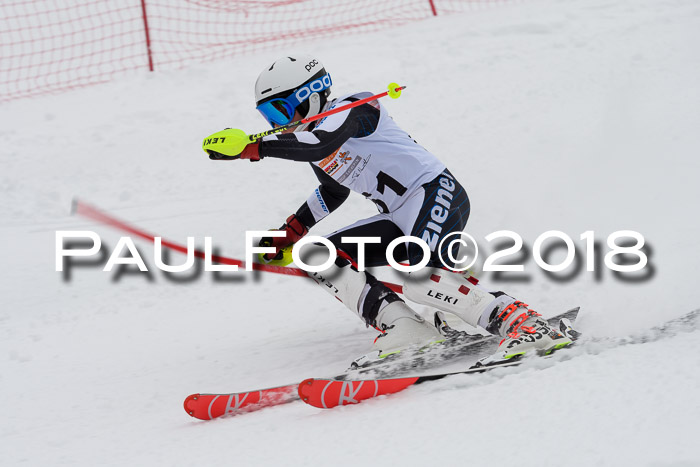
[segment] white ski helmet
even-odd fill
[[[281,126],[292,122],[296,111],[304,118],[318,114],[327,102],[327,98],[330,94],[331,78],[319,60],[309,55],[294,55],[280,58],[264,69],[256,80],[255,89],[256,107],[269,123],[273,126]],[[294,131],[304,130],[309,124],[297,126]]]

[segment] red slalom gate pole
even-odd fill
[[[153,243],[156,236],[126,222],[116,218],[96,207],[92,206],[77,199],[73,199],[72,213],[77,214],[136,236]],[[299,268],[270,265],[257,263],[253,263],[252,268],[256,270],[280,274],[304,277],[309,277],[306,271]],[[245,267],[245,263],[241,260],[218,255],[212,255],[212,261],[220,264],[235,265],[241,268]],[[188,250],[185,246],[163,239],[161,243],[163,247],[182,253],[187,254]],[[387,282],[383,282],[388,288],[397,293],[403,293],[402,286],[397,284]],[[194,256],[198,258],[205,258],[205,253],[195,249]]]

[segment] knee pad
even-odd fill
[[[454,314],[470,325],[487,327],[490,316],[495,308],[501,308],[513,302],[513,298],[501,292],[490,293],[478,284],[478,280],[472,277],[441,269],[432,269],[410,274],[404,283],[403,289],[405,297],[412,301],[437,308]]]

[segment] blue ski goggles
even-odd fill
[[[289,96],[285,98],[274,98],[260,104],[256,108],[268,122],[272,126],[282,126],[292,122],[296,109],[300,104],[308,99],[314,92],[319,93],[331,87],[332,83],[330,73],[325,75],[300,87]]]

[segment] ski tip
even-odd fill
[[[308,404],[311,395],[309,391],[313,384],[315,380],[314,378],[308,378],[299,383],[298,388],[298,395],[302,401]]]
[[[192,394],[187,397],[184,402],[184,408],[187,413],[191,416],[196,418],[200,418],[201,417],[197,417],[196,412],[194,406],[193,406],[200,397],[200,394]]]

